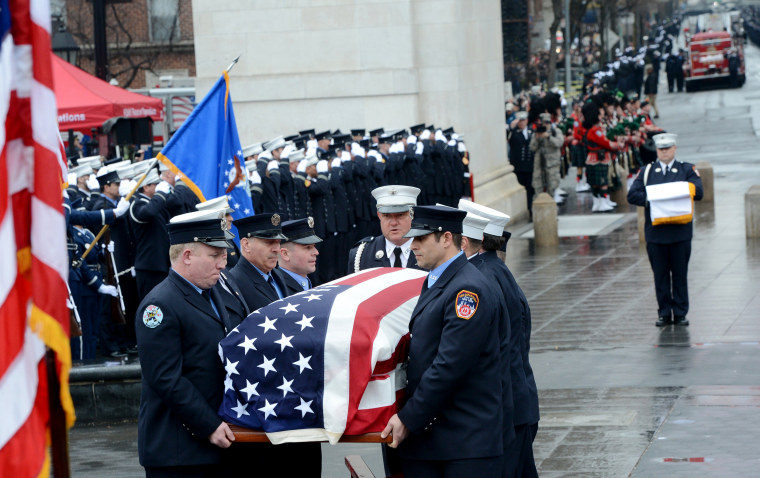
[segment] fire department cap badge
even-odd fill
[[[314,221],[313,217],[309,216],[307,219],[307,224],[309,228],[314,228]]]
[[[456,295],[455,305],[456,315],[460,318],[468,320],[475,314],[479,303],[479,298],[477,294],[466,290],[462,290]]]
[[[280,218],[279,214],[276,213],[272,215],[271,220],[272,225],[276,227],[280,225],[281,221],[281,216]]]
[[[151,329],[155,328],[162,323],[163,317],[163,313],[161,309],[157,306],[153,305],[148,305],[145,309],[143,315],[143,321],[146,326]]]

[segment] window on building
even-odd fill
[[[149,0],[149,14],[151,38],[152,41],[167,41],[178,40],[180,37],[179,14],[179,0]]]

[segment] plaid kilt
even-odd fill
[[[571,160],[571,165],[577,167],[584,167],[586,159],[587,153],[585,146],[579,144],[574,146],[570,144]]]
[[[608,171],[609,165],[599,163],[592,165],[586,165],[586,175],[588,184],[593,187],[599,187],[604,186],[608,184]]]

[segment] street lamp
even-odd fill
[[[70,32],[68,32],[65,25],[60,17],[52,17],[52,49],[55,54],[66,61],[74,65],[76,65],[78,53],[79,53],[80,49]]]

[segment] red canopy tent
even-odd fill
[[[66,130],[70,129],[88,131],[93,127],[99,127],[108,119],[114,117],[139,118],[149,117],[155,121],[163,121],[163,101],[159,98],[153,98],[126,90],[112,85],[89,74],[51,53],[52,58],[54,85],[58,109],[59,130]]]

